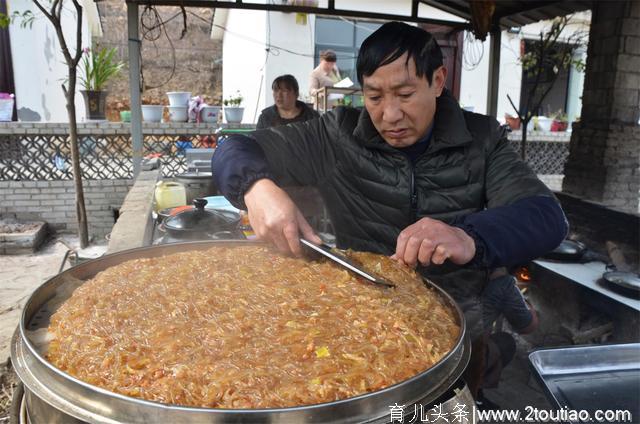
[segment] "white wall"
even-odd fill
[[[486,113],[487,95],[487,86],[489,65],[489,57],[488,50],[490,43],[490,35],[484,43],[476,43],[471,47],[467,47],[470,51],[472,47],[475,53],[468,56],[469,62],[479,59],[479,63],[462,64],[460,88],[460,104],[464,107],[474,108],[472,110],[477,113]],[[463,36],[467,36],[466,30]],[[463,48],[467,48],[466,42]],[[483,52],[481,57],[480,52]]]
[[[291,13],[235,10],[229,9],[223,44],[223,99],[240,89],[245,99],[244,123],[256,122],[260,112],[263,108],[273,104],[271,84],[278,75],[293,74],[299,82],[301,97],[305,101],[305,93],[308,93],[308,76],[313,68],[315,40],[315,15],[307,15],[307,25],[296,24],[296,14]],[[393,14],[410,14],[411,4],[410,0],[396,0],[392,2],[385,0],[338,0],[334,6],[339,9],[362,10]],[[454,16],[422,4],[419,9],[419,16],[462,21]],[[265,48],[268,43],[273,47],[266,58]],[[276,47],[282,47],[295,53],[285,51]],[[327,6],[321,2],[319,6]],[[257,113],[254,118],[257,103]]]
[[[273,47],[267,60],[266,73],[266,94],[265,105],[270,107],[273,103],[271,84],[276,77],[285,74],[291,74],[298,80],[300,96],[303,100],[309,88],[309,75],[313,68],[314,41],[315,37],[315,16],[309,14],[306,25],[295,24],[295,14],[289,14],[274,12],[270,12],[267,19],[270,24],[270,43]],[[283,47],[297,54],[278,49],[274,46]]]
[[[65,100],[61,85],[67,78],[67,69],[56,33],[51,23],[37,9],[30,0],[11,0],[9,12],[31,10],[36,17],[32,27],[21,28],[19,20],[10,25],[11,48],[19,120],[58,122],[68,122]],[[75,30],[75,11],[70,2],[65,2],[62,21],[64,34],[70,49],[74,48],[76,39]],[[91,41],[88,21],[83,16],[82,34],[83,46],[91,46]],[[84,103],[79,92],[76,92],[76,103],[77,117],[80,122],[85,117]],[[71,55],[76,52],[71,49]]]
[[[240,10],[230,10],[227,19],[225,36],[223,42],[223,99],[235,94],[238,89],[244,97],[243,105],[245,109],[243,123],[249,123],[256,122],[260,112],[265,106],[265,93],[270,93],[270,82],[266,82],[264,68],[265,61],[266,29],[266,12],[262,11]],[[268,85],[269,91],[265,90]]]
[[[295,15],[276,12],[267,12],[230,10],[226,26],[232,33],[227,32],[224,37],[223,64],[223,89],[225,98],[239,88],[245,97],[245,108],[244,122],[255,122],[261,109],[273,104],[270,86],[275,77],[288,73],[294,75],[299,82],[301,96],[308,92],[308,76],[313,67],[315,16],[310,14],[306,25],[295,24]],[[503,122],[505,113],[516,114],[506,97],[508,93],[516,105],[519,105],[521,85],[522,68],[518,60],[521,38],[534,38],[551,23],[548,21],[524,26],[520,34],[502,33],[500,74],[497,119]],[[486,113],[487,109],[490,37],[483,43],[483,55],[475,69],[462,68],[460,102],[464,107],[473,107],[475,112]],[[384,0],[336,0],[336,9],[365,10],[393,14],[410,14],[410,0],[389,1]],[[440,10],[421,4],[419,8],[419,16],[460,22],[464,20]],[[588,28],[590,12],[578,14],[574,20],[578,23],[570,27],[567,32]],[[579,95],[570,102],[572,109],[580,110]],[[265,47],[269,41],[273,48],[265,58]],[[252,41],[236,36],[233,32],[249,37]],[[283,47],[298,54],[289,53],[276,47]],[[326,5],[326,1],[321,1],[320,6]],[[578,87],[580,81],[572,83]],[[257,104],[258,113],[254,116]]]

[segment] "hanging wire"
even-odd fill
[[[158,51],[157,41],[164,35],[169,43],[172,62],[171,71],[168,77],[162,83],[155,85],[145,85],[144,68],[142,58],[142,49],[140,49],[141,77],[142,82],[141,86],[143,90],[148,89],[153,89],[161,87],[171,81],[175,74],[176,68],[176,50],[172,40],[167,31],[167,23],[182,15],[183,23],[180,39],[183,39],[187,32],[187,13],[185,7],[180,5],[180,11],[175,14],[166,20],[162,20],[160,14],[155,6],[147,5],[143,10],[140,17],[141,33],[141,38],[146,41],[153,43],[154,47]]]
[[[484,43],[476,38],[471,31],[466,31],[463,43],[463,66],[465,70],[473,70],[477,68],[481,61],[483,57],[484,53]]]

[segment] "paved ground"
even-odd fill
[[[23,306],[33,290],[49,278],[57,274],[68,247],[61,243],[60,240],[75,248],[78,244],[78,239],[71,236],[63,236],[48,240],[36,254],[8,256],[0,255],[0,424],[9,422],[9,408],[16,378],[9,361],[11,339],[19,321]]]
[[[77,247],[77,238],[70,236],[63,236],[58,239],[50,239],[37,253],[28,255],[14,255],[0,256],[0,363],[4,362],[9,356],[9,348],[12,335],[19,322],[22,307],[32,292],[47,279],[57,274],[63,258],[68,248],[57,240],[61,239],[72,247]]]

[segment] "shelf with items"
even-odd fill
[[[331,97],[335,96],[335,100],[343,101],[337,105],[342,105],[358,107],[363,107],[363,94],[361,89],[357,88],[323,87],[316,92],[314,96],[314,101],[315,109],[320,113],[324,113],[330,109],[330,106],[333,101]]]

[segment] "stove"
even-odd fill
[[[546,260],[534,260],[533,264],[545,270],[550,271],[562,277],[567,280],[596,292],[616,302],[640,312],[640,299],[636,296],[631,296],[627,293],[622,293],[603,281],[602,277],[604,272],[608,271],[605,263],[599,261],[595,261],[584,263],[568,263]]]

